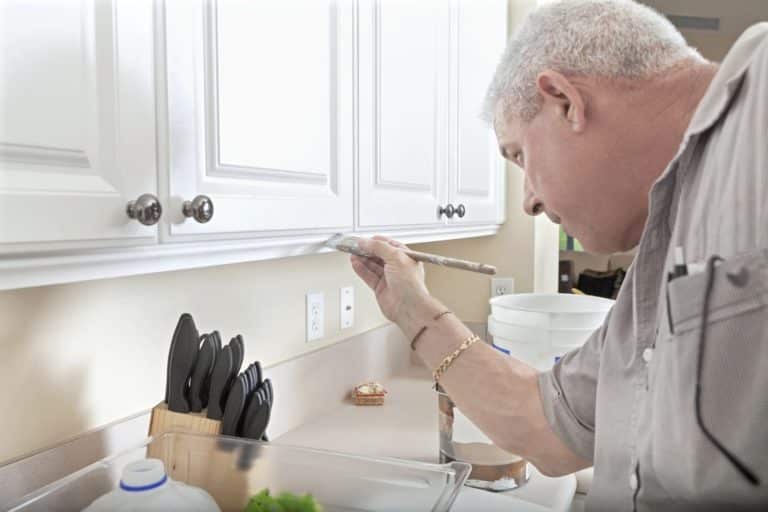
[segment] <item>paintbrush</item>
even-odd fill
[[[408,249],[400,249],[408,256],[416,261],[430,263],[443,266],[491,275],[496,275],[496,268],[490,265],[464,260],[458,259],[427,253],[415,251]],[[327,247],[359,256],[367,258],[374,258],[379,259],[376,256],[364,251],[359,247],[358,242],[362,238],[354,236],[345,236],[341,234],[337,234],[324,243]]]

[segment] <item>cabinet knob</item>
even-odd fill
[[[143,194],[136,199],[128,202],[126,208],[126,212],[129,218],[138,220],[142,224],[148,226],[154,225],[160,220],[162,213],[162,207],[160,202],[157,197],[151,194]]]
[[[202,195],[198,195],[191,201],[184,201],[182,208],[183,215],[186,217],[191,217],[199,223],[207,223],[213,217],[214,211],[213,201],[208,196]]]
[[[466,213],[466,209],[464,205],[460,203],[456,209],[456,213],[460,219],[464,217]]]
[[[444,207],[439,207],[438,212],[439,216],[445,215],[449,218],[452,218],[456,212],[456,211],[453,205],[449,203],[449,204]]]

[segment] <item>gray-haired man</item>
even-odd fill
[[[708,510],[765,509],[768,504],[768,24],[757,25],[745,32],[719,66],[703,59],[662,16],[629,0],[567,0],[535,10],[510,42],[489,91],[487,106],[503,155],[525,171],[525,211],[533,215],[544,212],[592,251],[611,252],[638,246],[637,256],[607,321],[580,350],[569,353],[550,371],[541,373],[482,344],[474,343],[455,358],[440,381],[459,407],[500,446],[526,457],[547,474],[565,474],[594,464],[595,476],[588,503],[592,510]],[[364,245],[385,263],[352,257],[353,267],[375,292],[383,312],[411,338],[426,325],[415,349],[428,368],[436,368],[472,334],[451,314],[432,319],[445,308],[427,292],[419,267],[400,252],[395,242],[380,239]]]

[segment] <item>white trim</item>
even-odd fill
[[[7,161],[49,166],[55,164],[68,167],[87,168],[91,167],[89,159],[84,151],[77,149],[59,148],[22,144],[16,144],[0,142],[0,161]]]
[[[0,256],[0,290],[4,290],[136,275],[176,270],[197,268],[294,256],[331,252],[321,244],[333,234],[325,232],[318,232],[253,240],[230,240],[165,244],[97,250],[59,251],[42,255],[26,254]],[[381,234],[390,236],[407,243],[416,243],[496,235],[499,228],[496,224],[475,227],[459,226],[434,229],[383,230],[375,232],[359,232],[363,236]]]

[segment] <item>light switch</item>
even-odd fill
[[[350,286],[340,288],[340,328],[344,329],[352,327],[354,324],[354,287]]]

